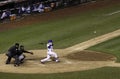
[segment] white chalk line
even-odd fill
[[[97,17],[103,16],[102,17],[110,16],[120,13],[120,10],[115,11],[110,13],[104,13],[97,15],[93,14],[95,15],[91,15]]]
[[[109,16],[120,13],[120,10],[110,13],[104,15]]]

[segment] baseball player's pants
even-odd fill
[[[54,52],[48,52],[47,57],[41,60],[41,62],[45,62],[50,60],[51,57],[54,57],[56,62],[58,62],[58,57],[56,53]]]
[[[25,58],[25,57],[22,53],[19,57],[19,60],[21,60]]]

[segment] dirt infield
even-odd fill
[[[66,58],[74,60],[83,61],[115,61],[116,58],[114,56],[104,53],[92,51],[85,50],[83,51],[79,51],[72,53],[68,54],[66,57]]]
[[[13,64],[7,65],[5,64],[6,56],[2,54],[1,53],[0,57],[2,60],[0,62],[0,72],[18,73],[60,73],[65,72],[78,71],[92,69],[98,68],[106,66],[110,66],[109,65],[114,63],[115,59],[115,57],[110,55],[106,55],[106,57],[104,56],[105,54],[100,53],[98,54],[102,56],[94,55],[97,53],[91,52],[93,54],[90,56],[90,52],[88,52],[84,53],[84,56],[85,57],[89,57],[89,59],[93,59],[96,56],[100,58],[98,62],[98,60],[93,60],[95,61],[88,60],[88,58],[84,59],[84,62],[83,60],[83,56],[82,58],[78,58],[77,56],[77,60],[75,59],[69,58],[66,56],[72,55],[70,52],[69,55],[66,54],[67,51],[63,50],[57,50],[55,51],[59,53],[58,54],[60,57],[60,61],[62,62],[56,63],[52,61],[48,62],[44,64],[42,64],[40,63],[40,59],[45,56],[46,56],[45,53],[46,55],[46,50],[33,50],[34,54],[35,55],[27,55],[27,57],[25,61],[22,65],[18,67],[14,67]],[[71,57],[75,58],[77,55],[78,54],[74,54],[74,56]],[[83,54],[84,51],[83,50],[81,54],[79,54],[79,55]],[[89,53],[89,54],[85,54],[87,53]],[[14,61],[13,59],[12,61]],[[93,55],[95,56],[92,56]]]

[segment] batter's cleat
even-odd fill
[[[59,63],[61,61],[59,60],[55,60],[56,63]]]
[[[45,64],[45,62],[41,62],[41,64]]]

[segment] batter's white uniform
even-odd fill
[[[47,45],[47,57],[46,58],[41,60],[41,63],[43,63],[50,60],[51,57],[54,57],[55,58],[55,62],[59,62],[57,54],[54,52],[53,51],[53,46],[52,42],[49,42]]]

